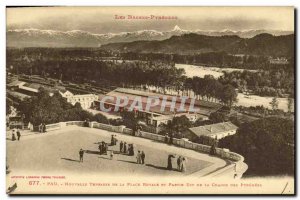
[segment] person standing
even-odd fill
[[[173,134],[171,132],[169,140],[169,144],[173,144]]]
[[[167,169],[169,170],[173,170],[172,163],[172,158],[176,158],[171,154],[168,156],[168,162]]]
[[[112,149],[110,152],[110,158],[112,161],[114,154],[113,150]]]
[[[102,143],[100,143],[98,147],[100,156],[102,153],[102,148],[103,150],[102,145]]]
[[[137,159],[137,164],[141,164],[141,154],[139,150],[136,157]]]
[[[126,154],[127,152],[127,143],[125,141],[123,149],[123,153]]]
[[[213,143],[210,150],[210,155],[216,155],[216,147],[215,143]]]
[[[43,130],[43,126],[42,122],[39,126],[39,131],[41,134]]]
[[[14,131],[13,130],[12,137],[12,141],[15,141],[16,139]]]
[[[18,142],[20,140],[21,134],[19,129],[17,129],[17,136]]]
[[[181,171],[182,159],[180,155],[177,159],[177,167],[178,171]]]
[[[187,160],[184,156],[182,159],[181,166],[181,172],[186,172],[186,166]]]
[[[121,141],[120,144],[120,154],[122,152],[123,148],[123,141]]]
[[[114,135],[111,135],[111,146],[115,145],[114,144]]]
[[[42,128],[43,126],[43,133],[47,132],[46,131],[46,124],[44,122]]]
[[[143,150],[141,153],[141,164],[145,164],[145,154]]]
[[[79,152],[80,160],[80,162],[84,162],[83,161],[84,150],[81,148]]]
[[[114,135],[114,145],[117,145],[117,141],[118,141],[116,137],[116,135]]]
[[[168,133],[166,133],[165,136],[165,143],[168,143],[169,142]]]
[[[108,143],[103,142],[104,155],[105,154],[107,154],[108,150]]]

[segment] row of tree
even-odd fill
[[[8,71],[15,73],[21,73],[31,75],[39,75],[45,78],[55,78],[67,82],[84,83],[89,82],[93,83],[102,82],[105,80],[116,86],[123,87],[139,87],[142,85],[148,85],[160,88],[164,91],[167,89],[171,89],[179,92],[180,90],[190,96],[191,91],[200,98],[201,97],[208,101],[216,101],[221,102],[231,107],[236,100],[237,96],[237,93],[231,84],[223,83],[213,77],[214,76],[207,75],[203,78],[198,77],[188,78],[184,75],[184,69],[178,69],[173,65],[168,65],[162,62],[125,61],[119,62],[109,61],[87,60],[51,61],[36,60],[31,62],[25,61],[13,60],[9,65],[14,66]]]

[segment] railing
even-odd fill
[[[224,169],[225,171],[231,169],[233,165],[236,168],[244,168],[239,170],[239,177],[247,170],[247,166],[244,162],[244,157],[236,153],[228,151],[228,149],[216,148],[216,156],[233,161],[235,162]],[[211,146],[195,143],[191,142],[184,138],[181,139],[173,138],[173,144],[181,147],[194,150],[203,153],[209,153],[211,149]],[[123,133],[123,134],[132,135],[133,130],[125,127],[126,126],[116,126],[94,122],[90,122],[89,125],[90,128],[96,128],[114,132]],[[46,125],[46,131],[49,131],[61,129],[62,127],[74,125],[79,126],[84,126],[85,122],[81,121],[70,121],[68,122],[61,122],[59,123]],[[164,142],[165,140],[165,136],[160,135],[148,132],[140,131],[139,137],[145,138],[157,141]],[[219,172],[214,174],[217,176],[221,172]]]
[[[46,131],[48,131],[57,130],[61,128],[61,127],[60,123],[55,123],[57,124],[52,124],[46,125]]]

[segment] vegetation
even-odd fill
[[[223,84],[231,84],[236,88],[243,92],[251,91],[255,94],[262,96],[273,96],[284,97],[284,94],[293,94],[294,90],[294,78],[293,80],[294,71],[293,67],[289,67],[291,68],[271,69],[256,72],[248,71],[247,70],[243,71],[224,72],[223,76],[218,79]]]
[[[249,167],[245,175],[251,176],[270,175],[294,175],[294,123],[292,120],[280,118],[271,117],[264,119],[260,119],[249,123],[245,123],[240,126],[235,135],[226,137],[219,141],[219,147],[224,148],[229,148],[231,151],[239,153],[245,157],[245,161]]]
[[[99,114],[95,116],[93,114],[82,109],[80,103],[76,103],[74,106],[66,101],[66,99],[61,96],[57,91],[53,96],[49,96],[48,92],[41,87],[38,95],[34,97],[24,99],[17,107],[17,109],[21,115],[25,114],[25,121],[30,122],[34,125],[38,125],[42,123],[48,124],[60,122],[65,121],[72,121],[76,120],[83,121],[88,119],[90,120],[94,120],[107,123],[109,121]]]
[[[190,121],[186,116],[182,115],[183,116],[176,116],[170,121],[166,124],[161,124],[162,129],[160,133],[161,134],[170,133],[168,134],[172,133],[174,138],[180,138],[184,137],[183,134],[184,131],[191,127],[192,127],[192,123]]]

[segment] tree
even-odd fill
[[[82,121],[86,119],[93,119],[93,114],[89,112],[82,109],[80,103],[77,103],[73,106],[72,104],[68,103],[66,99],[62,97],[59,93],[55,93],[51,96],[49,96],[49,93],[45,90],[41,88],[36,97],[27,98],[22,101],[17,108],[20,113],[25,115],[25,120],[30,122],[34,125],[39,125],[40,123],[44,123],[48,124],[55,123],[63,121],[69,121],[78,120]]]
[[[135,130],[138,123],[138,119],[135,113],[134,112],[133,110],[132,112],[126,111],[125,110],[120,113],[123,120],[123,125],[124,125],[128,128],[133,129],[131,130]]]
[[[110,122],[108,120],[107,117],[100,113],[98,113],[94,115],[94,120],[100,123],[105,123],[106,124]]]
[[[277,110],[278,108],[278,100],[276,96],[275,95],[272,99],[272,102],[271,100],[270,104],[273,110]]]
[[[245,161],[249,167],[246,172],[249,176],[260,175],[266,176],[267,175],[294,175],[294,122],[291,120],[283,118],[270,117],[270,118],[261,119],[251,122],[242,124],[235,135],[229,136],[224,138],[219,141],[219,146],[222,148],[228,148],[232,151],[240,154],[245,157]]]
[[[163,130],[161,131],[163,132],[172,133],[174,137],[181,138],[182,136],[181,134],[186,130],[191,127],[192,127],[192,123],[191,122],[186,116],[182,115],[183,116],[174,117],[170,122],[169,120],[167,124],[163,124],[161,125]]]
[[[210,114],[209,118],[212,123],[218,123],[228,121],[228,117],[223,113],[219,112],[214,112]]]
[[[228,84],[226,85],[225,85],[220,96],[221,101],[226,105],[230,107],[228,108],[231,108],[234,102],[237,102],[237,93],[234,87],[229,84]]]
[[[12,110],[11,111],[11,106],[13,106],[13,101],[8,98],[6,98],[6,115],[7,115],[11,114]]]

